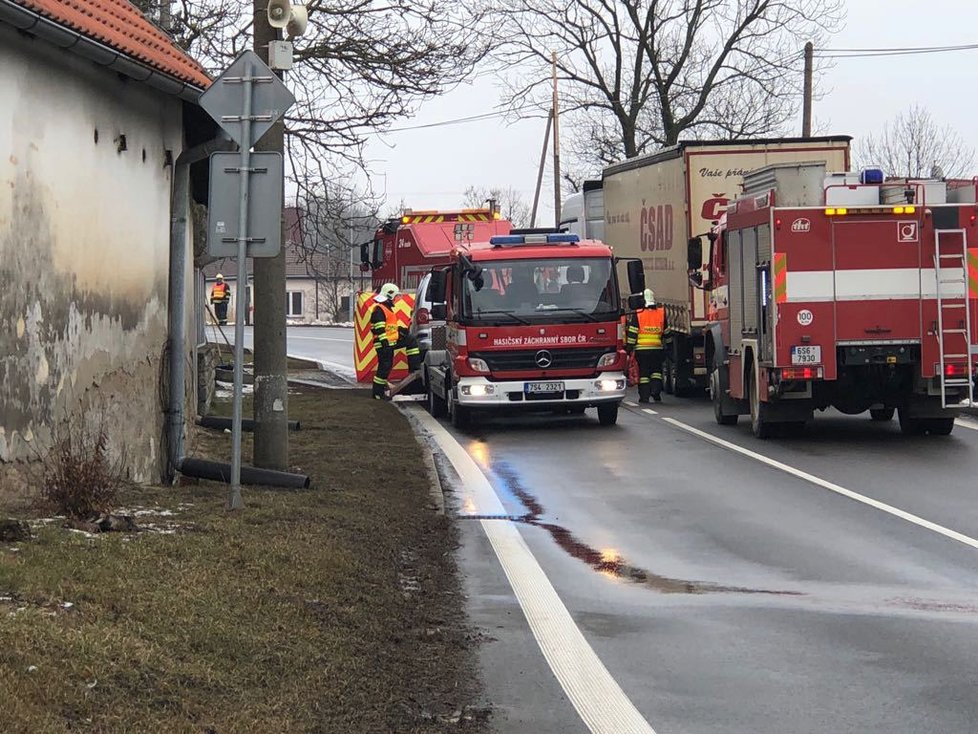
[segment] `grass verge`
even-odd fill
[[[134,534],[86,535],[61,529],[57,523],[39,524],[34,540],[0,547],[0,730],[14,732],[331,732],[342,733],[480,731],[485,728],[485,713],[471,706],[477,697],[473,638],[466,626],[452,553],[456,540],[450,520],[434,512],[420,450],[405,419],[392,405],[371,400],[365,391],[298,390],[290,395],[290,416],[301,420],[304,430],[291,436],[291,463],[314,478],[313,490],[293,491],[244,487],[245,512],[225,512],[226,486],[206,482],[173,488],[128,490],[122,501],[149,530]],[[195,444],[198,455],[226,459],[228,436],[202,431]]]

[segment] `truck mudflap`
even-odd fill
[[[557,377],[526,380],[501,380],[491,381],[483,377],[460,377],[456,385],[458,402],[465,407],[494,409],[513,408],[522,408],[526,409],[583,406],[595,406],[599,404],[618,402],[624,399],[626,391],[626,378],[624,372],[610,372],[587,378],[563,378]]]

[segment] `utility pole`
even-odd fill
[[[560,192],[561,194],[560,170],[559,127],[559,114],[557,80],[557,56],[555,50],[552,54],[552,74],[553,86],[552,117],[554,140],[554,150],[553,155],[554,167],[554,190],[555,228],[559,228],[561,209]]]
[[[257,467],[284,471],[288,470],[288,412],[285,255],[287,236],[283,220],[282,249],[276,257],[254,259],[254,362],[255,380],[254,403],[254,450],[253,463]],[[278,38],[278,31],[269,24],[266,10],[269,0],[253,0],[254,38],[254,50],[264,62],[268,63],[268,44]],[[284,152],[284,121],[278,120],[256,146],[255,150]]]
[[[530,227],[533,228],[536,226],[536,220],[539,198],[542,185],[542,181],[552,124],[553,118],[553,109],[548,114],[543,146],[541,154],[535,191],[532,209]]]
[[[813,42],[806,42],[804,49],[804,67],[803,114],[802,137],[811,137],[812,115],[813,81]]]

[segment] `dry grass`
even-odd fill
[[[448,723],[475,698],[474,656],[450,551],[456,541],[449,521],[433,512],[419,449],[404,418],[390,405],[370,400],[364,391],[304,391],[290,396],[290,415],[301,420],[304,430],[292,436],[292,463],[314,477],[314,489],[302,492],[245,487],[246,511],[230,515],[224,510],[225,486],[207,483],[170,489],[128,490],[122,498],[130,507],[169,508],[174,516],[137,518],[179,527],[176,533],[107,534],[92,539],[48,524],[16,552],[0,545],[0,729],[13,732],[318,732],[353,733],[480,731],[482,722]],[[201,454],[222,457],[229,442],[225,433],[201,436],[196,444]]]

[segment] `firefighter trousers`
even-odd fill
[[[388,379],[392,369],[396,350],[404,349],[407,357],[409,373],[420,369],[420,350],[417,339],[406,332],[402,332],[396,344],[389,347],[386,342],[377,343],[376,350],[378,359],[376,372],[373,382],[373,396],[379,398],[384,397],[388,384]]]
[[[226,325],[227,323],[228,301],[219,301],[214,303],[214,307],[215,315],[218,321],[219,325]]]
[[[664,358],[664,352],[662,348],[651,348],[649,349],[636,349],[635,354],[639,372],[639,398],[641,402],[648,402],[650,396],[658,401],[661,394],[663,381],[662,369]]]

